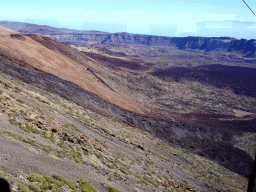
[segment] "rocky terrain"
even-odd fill
[[[78,176],[55,169],[48,174],[40,168],[31,169],[27,164],[7,172],[9,163],[2,170],[13,179],[13,187],[17,189],[18,182],[12,176],[17,176],[17,170],[22,170],[27,178],[21,185],[25,188],[29,187],[32,181],[30,173],[52,176],[53,181],[44,177],[35,183],[36,187],[56,184],[60,188],[65,186],[71,189],[66,180],[53,174],[73,180],[77,190],[81,190],[88,179],[98,191],[111,190],[110,185],[122,191],[168,191],[176,190],[233,191],[246,191],[249,176],[252,171],[255,157],[256,137],[255,115],[256,111],[256,101],[254,89],[255,75],[255,60],[241,51],[237,54],[225,52],[221,53],[201,50],[203,43],[198,47],[190,45],[189,50],[172,46],[148,46],[126,44],[116,45],[93,44],[80,46],[63,44],[43,35],[21,33],[1,28],[1,36],[0,69],[2,73],[3,107],[3,119],[2,134],[11,141],[30,143],[36,148],[45,147],[44,139],[48,139],[52,147],[48,156],[59,158],[56,153],[63,154],[64,162],[71,157],[85,171],[93,166],[91,177],[82,173]],[[146,167],[151,167],[157,178],[151,173],[145,176],[142,165],[132,164],[139,156],[132,153],[135,147],[143,157],[150,159],[151,163],[145,163]],[[15,135],[20,128],[26,133],[42,135],[42,142],[36,143],[31,141],[24,135]],[[113,176],[122,173],[129,176],[121,181],[108,178],[113,168]],[[14,113],[15,109],[25,111],[36,118],[23,117],[18,113]],[[31,102],[36,106],[40,105],[40,109],[18,108]],[[114,160],[126,155],[129,166]],[[100,168],[91,164],[87,158],[99,161]],[[17,99],[19,91],[23,85],[27,88],[21,92],[21,104]],[[157,174],[167,182],[167,186],[161,183]],[[6,132],[8,126],[13,127],[13,133]],[[156,162],[165,163],[161,170]],[[65,137],[63,146],[52,144],[61,142]],[[141,179],[138,185],[134,183],[134,178]],[[225,42],[228,38],[214,38]],[[47,157],[44,166],[50,166]],[[106,169],[106,175],[97,169]],[[117,148],[126,153],[116,153]],[[187,182],[175,184],[176,180]],[[70,141],[74,149],[68,146]],[[125,147],[131,147],[130,153]],[[31,162],[36,157],[31,155]],[[62,117],[66,119],[69,123],[63,121]],[[57,103],[53,98],[59,98]],[[36,95],[32,98],[29,94]],[[46,111],[49,117],[45,117]],[[173,178],[172,182],[168,177]]]
[[[16,78],[14,68],[6,71],[10,74],[0,73],[1,82],[0,87],[1,93],[0,97],[1,123],[0,129],[1,145],[1,177],[5,177],[10,181],[13,191],[68,191],[155,191],[198,191],[235,190],[239,191],[247,187],[247,179],[217,164],[199,156],[176,149],[150,134],[76,104],[58,95],[33,86],[40,80],[43,88],[49,80],[56,89],[55,84],[63,84],[63,80],[54,78],[35,75],[33,71],[17,67],[17,71],[25,70],[24,74],[28,74],[27,78],[32,77],[34,83],[28,84]],[[8,63],[1,63],[1,70]],[[212,168],[211,174],[208,173],[208,168]]]

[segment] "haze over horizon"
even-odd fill
[[[152,1],[140,0],[127,2],[118,0],[106,1],[99,0],[93,1],[89,0],[87,1],[75,0],[71,2],[66,0],[43,0],[37,0],[33,1],[27,0],[4,0],[0,2],[1,12],[0,20],[4,21],[13,21],[30,23],[42,25],[48,25],[53,27],[74,29],[83,30],[92,30],[110,32],[124,32],[142,34],[168,36],[180,37],[191,36],[218,37],[223,36],[234,37],[238,39],[244,38],[247,39],[255,39],[256,25],[256,18],[241,0],[214,1],[206,0],[208,1],[195,0],[189,1],[185,0],[181,2],[176,1],[150,0]],[[252,10],[256,11],[256,4],[251,0],[246,1]]]

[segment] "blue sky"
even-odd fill
[[[111,32],[124,32],[156,35],[173,36],[228,36],[237,38],[256,39],[256,18],[241,0],[148,0],[132,0],[128,1],[120,0],[66,0],[1,0],[0,5],[0,20],[16,21],[23,22],[48,25],[56,27],[89,30],[95,30]],[[256,0],[245,0],[255,12],[256,12]]]

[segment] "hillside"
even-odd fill
[[[49,89],[47,81],[53,86],[52,91],[58,89],[57,85],[72,87],[60,79],[7,63],[1,62],[1,71],[5,65],[9,67],[5,70],[14,75],[24,74],[33,79],[27,84],[11,75],[0,72],[0,116],[1,122],[0,127],[1,147],[0,151],[2,160],[1,169],[1,177],[6,177],[10,182],[13,190],[24,191],[35,191],[51,189],[67,190],[72,189],[79,191],[87,187],[94,191],[92,185],[99,191],[110,191],[116,189],[120,191],[228,191],[244,191],[247,187],[247,178],[201,156],[172,147],[151,134],[115,120],[69,101],[58,95],[38,88],[33,85]],[[36,83],[40,80],[40,85]]]
[[[1,153],[1,177],[6,177],[11,183],[13,191],[39,191],[39,187],[44,191],[57,189],[66,190],[75,189],[79,191],[92,185],[99,191],[109,191],[110,188],[116,188],[122,191],[147,191],[169,189],[174,189],[177,191],[181,191],[185,189],[200,191],[188,184],[204,189],[209,188],[208,184],[193,179],[194,175],[188,176],[185,170],[181,172],[182,162],[187,163],[182,156],[187,154],[181,152],[181,156],[177,156],[178,151],[165,145],[162,141],[144,132],[82,107],[59,96],[48,92],[25,83],[9,75],[2,73],[0,75],[0,105],[1,117],[0,133]],[[94,191],[92,187],[89,191]],[[169,151],[173,151],[169,155]]]
[[[32,69],[40,70],[41,71],[52,74],[66,80],[70,81],[91,92],[121,107],[135,112],[142,113],[149,111],[144,107],[138,103],[137,103],[114,92],[101,82],[94,74],[96,71],[100,71],[104,70],[96,66],[94,62],[83,54],[67,45],[62,44],[47,37],[37,34],[21,34],[0,28],[1,37],[0,38],[0,60],[7,61]]]
[[[0,28],[0,69],[2,73],[3,107],[2,113],[7,124],[2,127],[3,134],[7,134],[11,137],[22,138],[14,134],[20,129],[30,130],[31,134],[37,133],[47,139],[61,142],[62,137],[67,139],[66,145],[70,142],[83,149],[88,156],[88,149],[90,153],[88,158],[95,160],[94,155],[101,161],[97,163],[106,170],[97,172],[98,168],[94,166],[96,172],[104,178],[104,184],[111,169],[118,170],[129,177],[112,183],[113,177],[106,182],[123,191],[150,191],[154,189],[158,191],[171,190],[183,190],[187,188],[192,189],[184,184],[178,183],[174,180],[186,181],[191,185],[201,190],[208,191],[228,190],[233,191],[245,191],[247,180],[251,172],[255,156],[256,140],[256,99],[253,87],[256,80],[255,70],[247,67],[255,67],[255,59],[235,55],[211,53],[200,50],[183,50],[172,47],[155,46],[111,45],[70,46],[39,34],[26,34]],[[21,89],[22,100],[44,109],[29,109],[30,105],[20,109],[16,99]],[[73,132],[77,128],[94,140],[98,139],[103,146],[92,140],[93,146],[88,148],[84,137]],[[88,169],[88,163],[84,156],[77,153],[77,157],[71,155],[77,163],[85,164],[82,169]],[[127,152],[127,164],[118,164],[116,160],[123,156],[122,150]],[[145,166],[134,163],[137,158],[149,158]],[[14,133],[4,132],[9,125],[7,119],[17,127],[13,127]],[[100,182],[91,180],[99,191],[104,190]],[[134,148],[143,151],[143,157],[133,154]],[[149,175],[140,175],[146,167],[151,167]],[[26,109],[34,118],[20,116]],[[48,155],[56,157],[57,146],[51,146],[55,149]],[[86,176],[81,173],[79,177],[74,177],[74,182]],[[166,179],[165,170],[175,180]],[[105,152],[104,140],[111,152]],[[42,175],[47,173],[36,169],[32,170]],[[67,173],[61,172],[62,176],[72,179]],[[65,157],[70,156],[64,144]],[[169,186],[160,183],[161,178],[165,178],[164,182]],[[139,190],[133,189],[134,181]],[[47,134],[36,130],[45,129]],[[241,71],[244,75],[236,78]],[[14,110],[24,110],[18,114]],[[130,153],[125,147],[131,147]],[[140,173],[135,173],[137,169],[141,169]],[[34,144],[40,149],[41,144]],[[59,98],[57,103],[53,98]],[[94,134],[95,129],[100,132]],[[32,171],[25,170],[26,174]],[[52,131],[55,124],[57,128]],[[69,147],[72,153],[76,153]],[[5,150],[3,154],[9,153]],[[43,114],[48,114],[48,118]]]

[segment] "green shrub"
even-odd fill
[[[41,182],[41,183],[46,181],[46,179],[42,176],[38,174],[32,173],[28,175],[27,178],[30,182]]]
[[[136,173],[132,173],[132,175],[139,179],[141,179],[141,176]]]
[[[115,169],[115,166],[111,165],[112,164],[107,164],[107,166],[111,169]]]
[[[28,188],[34,192],[40,192],[42,191],[38,188],[40,187],[36,187],[38,186],[32,184],[28,184]]]
[[[66,184],[68,183],[68,180],[65,178],[59,175],[53,174],[53,178],[55,178],[55,179],[60,181]]]
[[[142,179],[141,178],[141,182],[145,184],[145,185],[149,185],[148,182]]]
[[[113,164],[117,169],[118,167],[118,166],[114,161]]]
[[[72,128],[73,126],[72,130],[82,133],[75,125],[71,124]]]
[[[25,127],[23,127],[21,123],[18,123],[20,129],[24,130],[26,132],[31,133],[32,128],[28,125],[28,123],[25,124]],[[34,132],[36,132],[35,129]]]
[[[54,183],[54,180],[49,176],[43,176],[48,183]]]
[[[59,188],[65,185],[65,183],[61,181],[55,181],[54,183],[56,184],[57,188]]]
[[[47,182],[43,182],[41,188],[43,190],[48,190],[49,188],[49,184]]]
[[[24,139],[24,138],[16,133],[11,132],[7,131],[3,131],[2,133],[8,135],[12,135],[19,139],[19,140],[23,141]],[[25,140],[26,140],[26,139],[25,138]]]
[[[5,178],[5,176],[0,170],[0,176],[1,178]]]
[[[64,141],[63,140],[59,140],[61,141],[57,143],[61,148],[64,148]]]
[[[69,180],[66,184],[68,185],[70,189],[76,190],[76,186],[72,180]]]
[[[63,136],[63,141],[67,141],[68,139],[68,137],[67,136]]]
[[[44,138],[48,139],[48,135],[46,131],[44,131],[40,133],[42,134]]]
[[[102,154],[100,153],[96,153],[96,155],[95,153],[96,157],[102,161],[104,160],[104,158]]]
[[[80,147],[76,147],[76,150],[79,152],[81,152],[81,148]]]
[[[50,121],[54,121],[56,119],[52,118],[54,117],[48,116],[48,118]]]
[[[57,184],[63,186],[65,184],[71,188],[71,189],[75,190],[76,188],[76,186],[72,180],[68,180],[65,178],[59,175],[54,174],[53,176],[55,179],[61,181]],[[48,179],[52,182],[55,182],[49,177]]]
[[[19,124],[19,128],[23,130],[28,133],[31,133],[31,129],[30,126],[26,125],[25,126],[24,128],[21,124]]]
[[[55,143],[54,134],[55,133],[51,132],[51,136],[49,138],[50,141],[54,143]]]
[[[97,192],[97,191],[94,187],[89,181],[84,178],[80,180],[78,180],[80,190],[83,192]]]
[[[104,148],[108,149],[108,146],[106,144],[102,144]]]
[[[23,104],[25,103],[26,102],[20,99],[17,99],[16,101],[22,104]]]
[[[121,177],[119,176],[121,175],[116,172],[114,172],[114,176],[117,177]]]
[[[102,184],[107,191],[110,192],[121,192],[119,190],[115,188],[110,186],[110,185],[103,183]]]
[[[25,116],[27,115],[27,112],[23,111],[25,110],[21,110],[19,111],[20,115]]]
[[[76,158],[74,158],[74,159],[76,163],[80,163],[80,160]]]
[[[31,131],[36,134],[39,134],[40,132],[38,129],[31,127]]]
[[[156,187],[159,187],[159,184],[154,182],[147,177],[145,176],[143,176],[143,179],[150,183]]]
[[[132,172],[131,171],[125,168],[120,168],[120,171],[127,175],[128,175]]]
[[[119,190],[113,187],[109,186],[107,190],[110,192],[121,192]]]
[[[39,108],[37,108],[38,111],[43,115],[44,115],[44,112]]]
[[[17,124],[16,119],[14,117],[13,119],[9,119],[9,122],[12,124]]]
[[[162,179],[161,175],[157,174],[157,176],[161,181]]]

